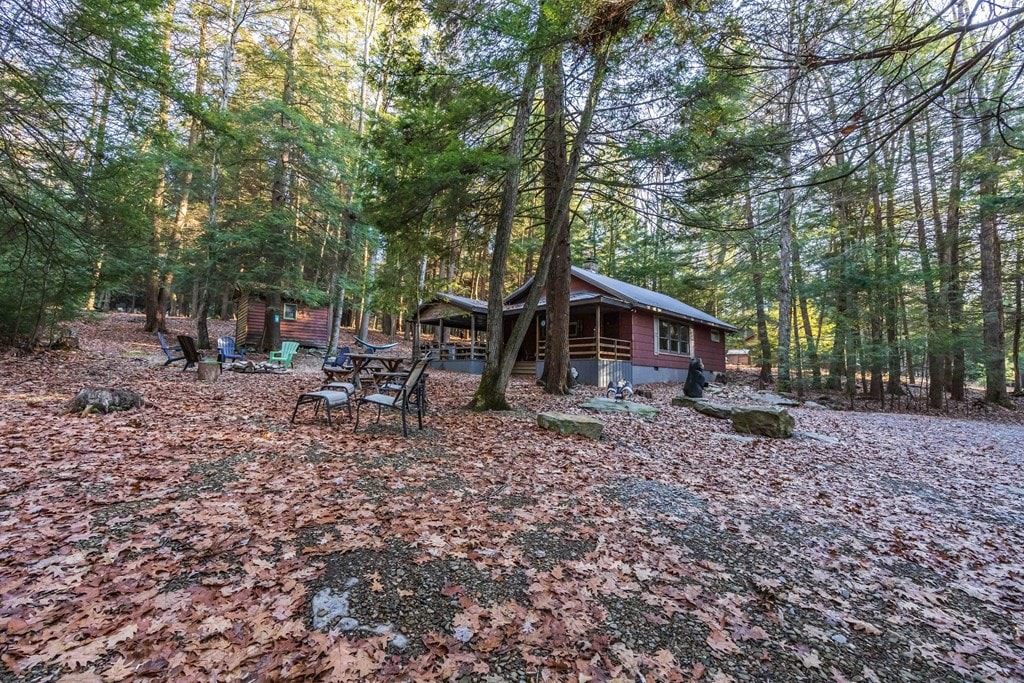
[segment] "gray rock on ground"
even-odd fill
[[[595,418],[558,412],[545,412],[537,414],[537,423],[542,428],[562,434],[579,434],[594,439],[599,439],[603,431],[603,423]]]
[[[733,409],[731,416],[734,430],[744,434],[753,434],[775,438],[788,438],[793,436],[795,421],[785,408],[774,406],[768,407],[746,407]]]
[[[697,403],[702,401],[703,399],[687,397],[684,393],[671,398],[671,404],[675,406],[694,408]]]
[[[646,416],[652,416],[657,415],[660,411],[658,408],[631,401],[618,401],[614,399],[602,397],[596,397],[588,400],[581,404],[581,407],[602,412],[624,412]]]
[[[707,416],[718,419],[729,419],[734,408],[720,404],[708,401],[699,401],[692,407],[698,412]]]
[[[750,395],[750,398],[758,402],[776,406],[782,406],[795,407],[799,406],[798,401],[788,398],[772,392],[764,391],[757,391]]]
[[[65,412],[85,414],[99,412],[105,414],[112,412],[144,407],[145,401],[139,393],[129,389],[94,387],[83,387],[65,407]]]

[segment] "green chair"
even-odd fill
[[[278,351],[270,351],[268,362],[278,362],[282,363],[284,367],[289,368],[292,366],[292,359],[298,349],[298,342],[282,342],[282,348]]]

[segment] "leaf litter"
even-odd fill
[[[584,413],[577,405],[594,392],[584,387],[571,397],[548,397],[530,382],[516,380],[509,390],[514,411],[479,415],[464,410],[477,378],[431,370],[426,428],[404,439],[393,415],[354,435],[344,418],[333,428],[307,414],[289,424],[296,395],[319,385],[319,358],[304,354],[286,375],[226,373],[211,385],[169,366],[138,316],[110,315],[82,324],[82,350],[0,360],[0,681],[153,680],[321,680],[1012,681],[1024,679],[1023,428],[1014,423],[793,408],[800,429],[829,439],[730,441],[728,424],[669,404],[679,386],[654,384],[649,403],[663,409],[657,420],[603,414],[606,437],[597,443],[538,430],[532,416],[542,410]],[[146,409],[81,418],[62,415],[63,404],[84,385],[132,388],[146,397]],[[175,332],[187,332],[187,320],[171,320]],[[229,323],[212,322],[215,333],[230,333]]]

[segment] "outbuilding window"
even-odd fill
[[[712,330],[710,333],[710,340],[716,343],[721,341],[720,332],[716,330]]]
[[[293,303],[285,303],[283,305],[283,309],[282,320],[288,320],[293,321],[297,319],[297,305]]]
[[[681,323],[660,319],[656,319],[657,347],[659,353],[682,355],[690,355],[690,327]]]

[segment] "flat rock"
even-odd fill
[[[699,401],[692,407],[698,412],[707,416],[719,419],[729,419],[732,413],[732,408],[724,405],[707,401]]]
[[[702,401],[704,399],[689,397],[683,394],[673,397],[671,400],[672,405],[675,406],[688,407],[693,408],[697,403]]]
[[[720,438],[732,441],[736,441],[742,443],[751,443],[757,440],[756,437],[727,433],[721,433],[715,432],[713,435]]]
[[[313,622],[313,627],[318,630],[323,630],[331,626],[349,616],[349,592],[336,593],[329,588],[324,588],[313,596],[312,602]],[[349,629],[342,626],[342,630],[351,630],[359,623],[354,620],[350,620],[354,622]]]
[[[775,438],[790,438],[793,434],[795,423],[794,419],[784,408],[777,406],[767,407],[743,407],[734,409],[731,416],[734,430],[739,433],[760,435]]]
[[[834,437],[829,436],[812,432],[793,431],[793,437],[812,440],[832,445],[837,445],[842,444],[840,440]]]
[[[751,399],[761,403],[776,406],[784,406],[793,407],[800,406],[797,401],[772,392],[762,391],[758,391],[750,395]]]
[[[647,416],[652,416],[656,415],[661,411],[658,408],[630,401],[617,401],[613,399],[601,397],[597,397],[588,400],[580,406],[584,408],[605,412],[623,412]]]
[[[540,427],[562,434],[579,434],[594,439],[599,439],[603,431],[603,423],[595,418],[558,412],[546,412],[537,414],[537,422]]]

